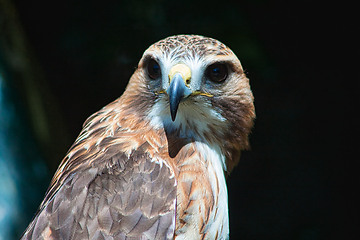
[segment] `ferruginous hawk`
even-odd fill
[[[22,239],[212,239],[229,239],[228,197],[225,177],[239,161],[240,151],[249,148],[248,138],[255,116],[252,92],[239,60],[229,48],[215,39],[194,35],[179,35],[166,38],[150,46],[144,53],[122,96],[92,115],[87,119],[79,136],[63,160],[54,176],[44,199],[36,215],[24,233]]]

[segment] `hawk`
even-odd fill
[[[215,39],[196,35],[178,35],[166,38],[150,46],[144,53],[122,96],[88,118],[84,124],[81,132],[63,160],[54,176],[44,199],[37,213],[21,239],[225,239],[229,238],[228,200],[226,178],[240,159],[240,151],[249,148],[248,138],[255,116],[252,92],[239,60],[229,48]]]

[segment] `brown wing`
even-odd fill
[[[102,163],[103,167],[92,167],[76,171],[68,176],[64,183],[48,202],[39,211],[21,239],[172,239],[174,235],[176,203],[176,181],[169,167],[156,161],[152,161],[147,154],[133,154],[129,157],[119,153],[106,162],[113,162],[111,166]]]

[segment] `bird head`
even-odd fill
[[[249,81],[245,74],[238,58],[227,46],[215,39],[196,35],[177,35],[162,40],[150,46],[144,53],[135,72],[128,85],[127,91],[134,96],[136,104],[143,106],[140,111],[150,122],[154,128],[167,128],[167,130],[177,130],[184,137],[202,136],[204,138],[211,136],[222,139],[226,135],[236,142],[240,142],[241,148],[247,148],[247,136],[251,129],[255,115],[252,92],[250,88]],[[147,94],[148,98],[140,98]]]

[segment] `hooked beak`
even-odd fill
[[[170,84],[167,90],[166,91],[169,97],[170,109],[170,110],[172,121],[175,121],[176,116],[179,105],[181,100],[189,96],[192,92],[187,85],[190,83],[191,75],[191,71],[189,67],[187,65],[183,64],[178,64],[174,66],[173,66],[169,73],[169,78]]]

